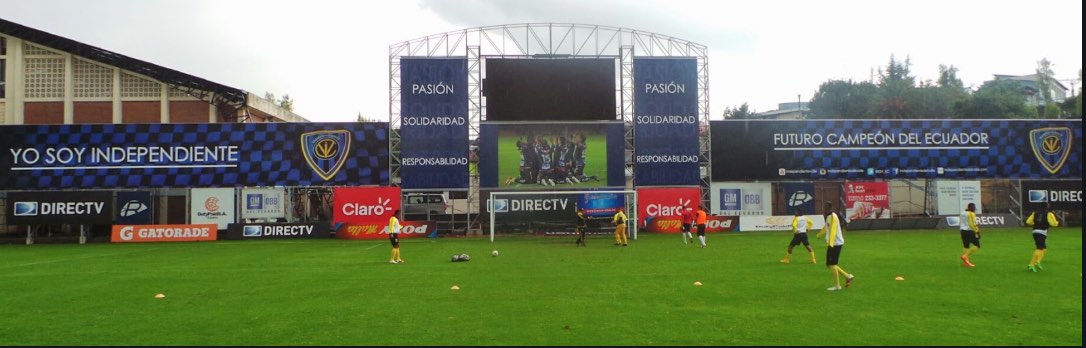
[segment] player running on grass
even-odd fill
[[[787,254],[779,261],[786,264],[790,263],[790,259],[794,247],[802,243],[809,253],[811,258],[811,263],[813,264],[817,263],[815,254],[809,243],[807,232],[813,225],[813,221],[808,217],[804,215],[800,209],[796,209],[792,224],[793,237],[787,249]]]
[[[824,234],[826,234],[827,249],[826,264],[830,270],[833,277],[835,285],[827,289],[829,291],[835,291],[842,290],[840,282],[840,275],[846,275],[846,280],[845,287],[849,287],[854,279],[854,275],[847,272],[838,265],[839,259],[844,242],[844,238],[839,216],[832,210],[833,207],[831,202],[825,202],[823,211],[826,215],[826,224],[816,237],[820,237]]]

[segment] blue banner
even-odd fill
[[[96,124],[74,125],[22,125],[0,126],[0,189],[132,188],[186,187],[289,186],[357,186],[389,184],[388,123],[217,123],[213,124]]]
[[[117,208],[117,214],[115,218],[116,224],[122,224],[143,225],[152,224],[153,212],[153,205],[151,199],[151,193],[146,191],[118,191],[116,204]]]
[[[516,190],[563,189],[584,189],[625,186],[623,125],[619,122],[588,122],[542,123],[511,122],[507,123],[485,123],[480,126],[479,158],[480,187]]]
[[[696,58],[635,58],[633,64],[634,90],[634,185],[639,186],[682,185],[698,185],[700,181],[699,154],[699,128],[697,70]]]
[[[815,187],[813,183],[787,183],[783,185],[785,193],[786,211],[786,215],[794,215],[797,209],[801,210],[804,215],[815,214]]]
[[[971,120],[728,120],[711,122],[712,181],[735,181],[809,179],[882,179],[905,178],[961,179],[994,178],[1017,179],[1082,179],[1082,121],[1051,119],[1021,120]]]
[[[469,146],[468,131],[468,111],[467,60],[463,57],[437,58],[405,58],[400,60],[401,80],[401,130],[401,165],[400,169],[401,187],[407,189],[435,189],[468,188],[469,182],[468,157]]]
[[[581,209],[585,210],[585,215],[589,217],[612,217],[617,213],[618,209],[624,209],[626,204],[624,194],[620,193],[585,193],[577,195],[577,209]]]

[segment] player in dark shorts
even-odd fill
[[[587,225],[588,220],[584,213],[583,209],[577,211],[577,215],[578,219],[576,227],[577,228],[578,238],[576,244],[581,246],[585,246],[586,236],[585,236]]]

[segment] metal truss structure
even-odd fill
[[[468,82],[469,98],[468,111],[470,144],[476,144],[480,123],[485,120],[485,99],[482,95],[481,82],[483,78],[482,61],[490,57],[556,58],[597,57],[613,57],[619,65],[616,87],[617,111],[625,125],[626,169],[628,179],[632,171],[633,137],[633,60],[637,57],[693,57],[697,60],[698,107],[700,127],[699,148],[702,201],[707,203],[711,169],[709,128],[708,59],[706,46],[670,36],[626,28],[570,23],[526,23],[471,28],[432,35],[389,45],[389,75],[390,175],[392,184],[399,184],[401,163],[400,150],[400,57],[466,57],[469,71]],[[477,204],[478,175],[473,174],[468,195],[468,204]],[[632,181],[628,180],[627,188],[632,189]],[[478,150],[472,145],[472,152]]]

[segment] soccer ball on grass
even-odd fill
[[[499,256],[499,252],[497,250],[493,250],[491,254],[494,258],[495,257]]]

